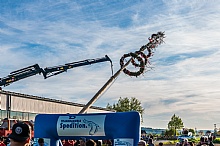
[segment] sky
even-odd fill
[[[220,110],[219,106],[220,102],[220,29],[220,4],[213,0],[121,0],[11,0],[0,0],[0,78],[6,77],[11,72],[32,65],[37,64],[42,68],[55,66],[89,59],[102,58],[107,54],[112,61],[114,74],[120,69],[119,61],[123,55],[132,52],[139,50],[141,46],[149,43],[148,39],[152,34],[160,31],[165,32],[165,43],[160,45],[154,50],[154,54],[150,60],[152,69],[148,68],[143,75],[136,77],[130,77],[122,72],[105,92],[92,106],[105,107],[109,104],[117,103],[119,98],[134,97],[141,101],[141,106],[145,109],[143,117],[144,122],[141,126],[156,128],[167,128],[167,125],[174,113],[181,118],[186,128],[209,129],[214,129],[214,123],[219,129],[220,125]],[[13,83],[3,88],[3,90],[38,96],[67,101],[84,104],[86,104],[110,78],[112,76],[111,65],[109,62],[103,62],[71,69],[64,73],[45,79],[40,75],[29,77]],[[140,69],[130,66],[131,70],[137,71]]]

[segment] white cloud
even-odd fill
[[[1,77],[5,76],[12,71],[37,63],[43,68],[88,59],[103,57],[107,54],[113,61],[114,73],[120,68],[119,61],[123,54],[135,51],[148,42],[148,38],[153,33],[160,31],[165,31],[166,36],[165,43],[157,48],[151,62],[154,69],[137,78],[127,76],[122,72],[117,79],[111,86],[94,105],[104,107],[109,103],[115,103],[121,97],[135,97],[141,100],[146,110],[144,117],[145,125],[151,127],[160,127],[165,128],[172,115],[175,113],[182,118],[188,127],[192,127],[213,129],[213,123],[220,120],[216,115],[219,111],[217,105],[220,93],[219,70],[220,57],[219,52],[219,36],[220,24],[219,17],[220,5],[215,2],[205,1],[176,1],[119,1],[112,3],[105,1],[99,1],[88,3],[83,1],[77,2],[70,1],[66,2],[43,2],[39,1],[24,3],[0,3],[5,6],[0,8],[1,15],[0,16],[0,52],[1,56],[0,73]],[[2,89],[17,92],[66,100],[81,103],[86,103],[107,81],[111,76],[110,64],[106,62],[76,68],[69,70],[65,73],[44,80],[42,75],[38,75],[16,82]],[[207,115],[204,117],[200,114]]]

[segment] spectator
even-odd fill
[[[75,140],[74,146],[79,146],[80,144],[79,140]]]
[[[194,143],[192,142],[188,142],[190,146],[194,146]]]
[[[176,146],[183,146],[184,144],[184,140],[186,139],[180,139],[179,142],[176,143]]]
[[[8,136],[10,139],[10,146],[28,146],[30,145],[31,137],[30,130],[31,132],[29,125],[25,124],[27,123],[21,122],[17,122],[19,123],[14,124],[12,128],[12,133]]]
[[[110,140],[103,140],[103,143],[101,143],[105,146],[112,146],[112,141]]]
[[[179,142],[177,142],[175,146],[181,146],[183,145]]]
[[[159,146],[163,146],[163,142],[161,142],[160,141]]]
[[[80,146],[86,146],[86,139],[87,138],[81,137],[79,141],[80,142]]]
[[[93,140],[95,141],[97,146],[102,146],[102,140]]]
[[[0,146],[7,146],[4,144],[4,140],[3,137],[0,137]]]
[[[63,146],[74,146],[74,143],[76,143],[71,140],[64,140],[66,139],[62,140],[62,142]]]
[[[146,146],[146,142],[144,140],[140,140],[138,143],[138,146]]]
[[[148,146],[154,146],[153,141],[152,137],[151,139],[150,137],[148,141]]]
[[[38,141],[39,142],[35,145],[33,146],[47,146],[45,143],[43,138],[39,138]]]
[[[8,132],[6,139],[5,137],[4,142],[4,144],[7,145],[10,143],[10,139],[8,138],[9,134]]]
[[[94,140],[90,139],[87,141],[86,142],[86,146],[96,146],[96,142]]]
[[[184,139],[183,146],[190,146],[189,142],[188,144],[188,139]]]
[[[68,141],[70,145],[70,146],[74,146],[75,142],[75,140],[68,140]]]
[[[141,138],[145,141],[147,142],[148,140],[148,136],[147,138],[146,131],[145,130],[141,130]]]

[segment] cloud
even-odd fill
[[[191,2],[181,1],[148,1],[144,0],[140,1],[105,1],[96,0],[89,3],[83,0],[81,1],[46,1],[14,2],[0,3],[1,7],[0,24],[0,77],[6,76],[12,71],[38,63],[42,68],[55,66],[77,61],[103,57],[107,54],[111,58],[113,65],[114,73],[120,69],[119,61],[122,55],[127,53],[136,51],[143,45],[148,43],[148,38],[153,33],[160,31],[165,31],[166,36],[165,43],[154,50],[154,55],[150,60],[152,68],[139,77],[131,77],[121,73],[105,93],[97,101],[94,105],[102,107],[106,107],[107,103],[113,104],[121,97],[135,97],[139,99],[145,109],[144,121],[144,125],[150,127],[166,127],[169,120],[174,113],[182,118],[187,127],[192,128],[204,128],[212,129],[215,122],[220,120],[216,115],[219,111],[217,106],[219,102],[219,64],[220,66],[219,40],[220,34],[217,33],[220,28],[219,14],[220,8],[219,4],[206,1],[195,1]],[[65,100],[84,104],[88,102],[95,94],[107,81],[112,76],[109,62],[104,62],[86,66],[74,68],[62,74],[44,80],[42,75],[38,75],[21,80],[3,88],[5,90],[40,96]],[[139,68],[131,68],[135,71]]]

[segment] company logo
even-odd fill
[[[92,116],[61,116],[58,118],[57,127],[57,131],[59,136],[93,136],[91,135],[103,136],[105,135],[104,128],[105,115],[96,115]]]
[[[15,133],[19,135],[20,134],[22,133],[22,128],[20,127],[16,127],[15,129]]]
[[[87,124],[90,128],[89,133],[89,135],[94,135],[97,131],[98,133],[99,125],[92,121],[89,121],[85,119],[82,121]]]

